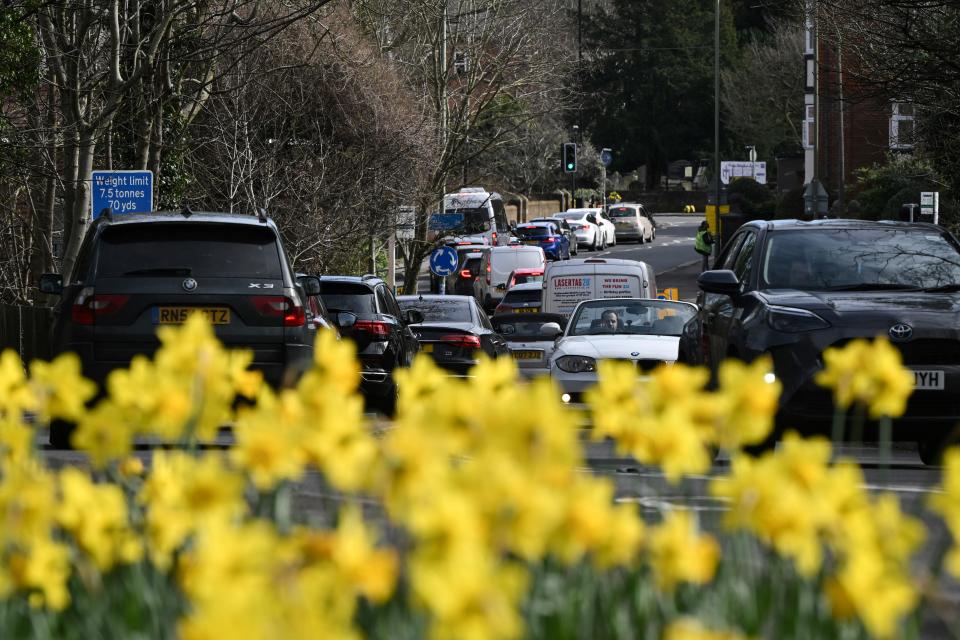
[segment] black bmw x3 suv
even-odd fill
[[[960,420],[960,242],[943,228],[929,224],[845,220],[795,221],[756,221],[742,226],[725,246],[712,270],[700,274],[700,311],[697,322],[687,326],[688,345],[699,341],[699,358],[714,370],[725,357],[749,360],[765,354],[772,356],[775,374],[784,387],[776,426],[780,432],[787,427],[806,433],[828,433],[833,411],[830,393],[812,381],[823,365],[823,351],[859,338],[886,336],[901,353],[905,365],[914,371],[915,389],[904,416],[894,423],[894,439],[917,442],[923,461],[934,462],[946,441],[957,437],[953,430]]]
[[[73,271],[66,280],[56,274],[43,275],[41,290],[61,296],[54,309],[51,340],[54,353],[73,351],[80,356],[84,375],[102,386],[111,370],[127,367],[136,354],[151,355],[159,345],[156,333],[159,326],[182,323],[191,313],[204,313],[215,326],[217,337],[228,347],[250,349],[255,354],[252,368],[262,371],[266,380],[276,386],[291,380],[311,363],[314,332],[307,327],[307,314],[303,304],[304,287],[319,288],[317,278],[298,284],[288,263],[276,225],[264,216],[182,212],[102,216],[88,228]],[[67,445],[68,434],[64,429],[51,429],[51,445]]]

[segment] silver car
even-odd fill
[[[554,347],[555,336],[564,330],[567,321],[564,316],[557,314],[533,313],[508,313],[493,316],[491,322],[494,328],[506,341],[511,354],[517,364],[521,376],[529,378],[549,374],[549,363]]]
[[[639,243],[652,242],[656,234],[655,228],[649,215],[641,204],[619,204],[608,207],[607,215],[614,224],[617,241],[635,241]]]

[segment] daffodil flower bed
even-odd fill
[[[769,381],[769,361],[724,364],[715,390],[707,390],[707,372],[678,365],[659,369],[641,382],[632,366],[602,362],[600,384],[588,395],[594,440],[612,439],[619,452],[660,468],[671,483],[708,471],[716,448],[731,453],[730,473],[710,479],[710,493],[727,505],[721,528],[706,532],[693,512],[677,507],[646,519],[632,502],[616,502],[612,480],[587,472],[579,432],[581,417],[563,405],[549,379],[521,382],[510,359],[482,362],[469,380],[450,379],[424,357],[398,376],[400,395],[395,422],[378,433],[366,421],[357,389],[361,375],[351,344],[320,332],[313,367],[294,388],[273,391],[249,370],[250,353],[225,351],[199,315],[180,327],[160,330],[160,352],[111,375],[100,400],[71,355],[25,368],[9,351],[0,360],[0,637],[9,638],[431,638],[663,638],[668,640],[809,637],[917,637],[919,612],[938,585],[939,565],[919,575],[911,563],[926,534],[920,520],[903,512],[895,495],[867,493],[859,467],[851,461],[833,461],[830,442],[789,435],[778,450],[754,458],[741,450],[769,436],[780,387]],[[889,357],[889,344],[856,343],[857,357],[832,353],[823,376],[844,403],[866,403],[893,417],[910,393],[898,361],[893,373],[864,366],[875,349]],[[55,419],[75,422],[74,445],[88,454],[89,467],[46,468],[33,449],[37,427]],[[307,517],[293,508],[292,493],[309,470],[344,498],[322,519]],[[960,452],[948,453],[943,487],[929,506],[960,537]],[[147,470],[131,452],[134,439],[143,435],[177,446],[153,452]],[[225,424],[231,424],[237,443],[227,451],[198,448]],[[953,545],[942,564],[949,574],[960,577],[960,547]],[[358,507],[373,502],[379,512]]]

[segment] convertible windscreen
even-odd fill
[[[680,336],[686,323],[696,315],[696,309],[691,305],[669,301],[653,300],[621,300],[611,299],[587,302],[580,306],[572,321],[569,335],[576,336],[623,334],[634,335]]]

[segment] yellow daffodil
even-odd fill
[[[729,450],[735,450],[745,446],[761,443],[768,437],[773,427],[773,422],[782,388],[779,381],[771,378],[773,361],[768,357],[760,357],[749,365],[735,359],[727,359],[720,365],[718,394],[723,404],[724,414],[717,427],[716,441],[719,447]]]
[[[86,410],[86,403],[92,399],[96,392],[96,385],[82,376],[80,360],[76,354],[67,353],[59,356],[51,362],[33,361],[30,365],[30,381],[38,396],[39,418],[42,422],[48,422],[52,417],[75,421],[80,419]]]
[[[70,602],[70,596],[67,584],[70,574],[70,552],[67,546],[45,535],[37,538],[20,550],[12,553],[8,563],[8,574],[13,588],[30,593],[29,602],[33,607],[43,607],[56,611],[64,609]]]
[[[181,546],[193,531],[211,521],[231,520],[245,512],[246,506],[243,498],[244,484],[243,477],[227,467],[219,453],[211,452],[198,459],[181,452],[167,453],[159,451],[154,454],[152,467],[138,494],[138,501],[146,507],[146,535],[152,560],[163,569],[168,565],[174,551]]]
[[[66,468],[60,474],[61,500],[57,513],[57,521],[75,540],[78,547],[91,557],[100,571],[107,571],[118,563],[128,564],[139,560],[142,554],[142,546],[139,538],[130,527],[125,497],[121,488],[110,484],[94,484],[86,473],[74,468]]]
[[[236,442],[230,453],[233,463],[248,473],[254,485],[261,491],[269,491],[283,481],[297,479],[301,476],[305,462],[304,452],[297,444],[297,425],[276,418],[276,412],[267,407],[277,407],[270,391],[263,389],[256,407],[241,414],[234,428]]]
[[[650,529],[648,551],[655,578],[660,589],[666,592],[672,592],[678,583],[685,582],[703,584],[712,581],[719,559],[720,551],[718,543],[711,535],[699,533],[696,521],[688,511],[672,510],[666,514],[662,523]]]
[[[952,537],[954,543],[945,559],[945,567],[953,577],[960,578],[960,448],[951,447],[943,455],[943,475],[940,493],[934,493],[929,500],[930,508],[943,518]]]
[[[112,462],[125,458],[132,451],[134,432],[125,420],[125,414],[114,404],[108,402],[97,405],[94,409],[83,416],[71,439],[73,446],[88,453],[93,468],[102,469]]]
[[[706,627],[694,618],[682,618],[669,624],[664,633],[661,640],[746,640],[746,636],[741,633],[734,631],[722,631],[712,630]]]
[[[900,353],[885,337],[879,337],[871,342],[860,339],[852,341],[842,348],[829,348],[822,354],[826,366],[815,377],[817,383],[832,390],[835,402],[839,408],[845,410],[855,403],[868,407],[871,418],[898,417],[904,413],[907,401],[912,392],[914,382],[912,373],[903,366]]]

